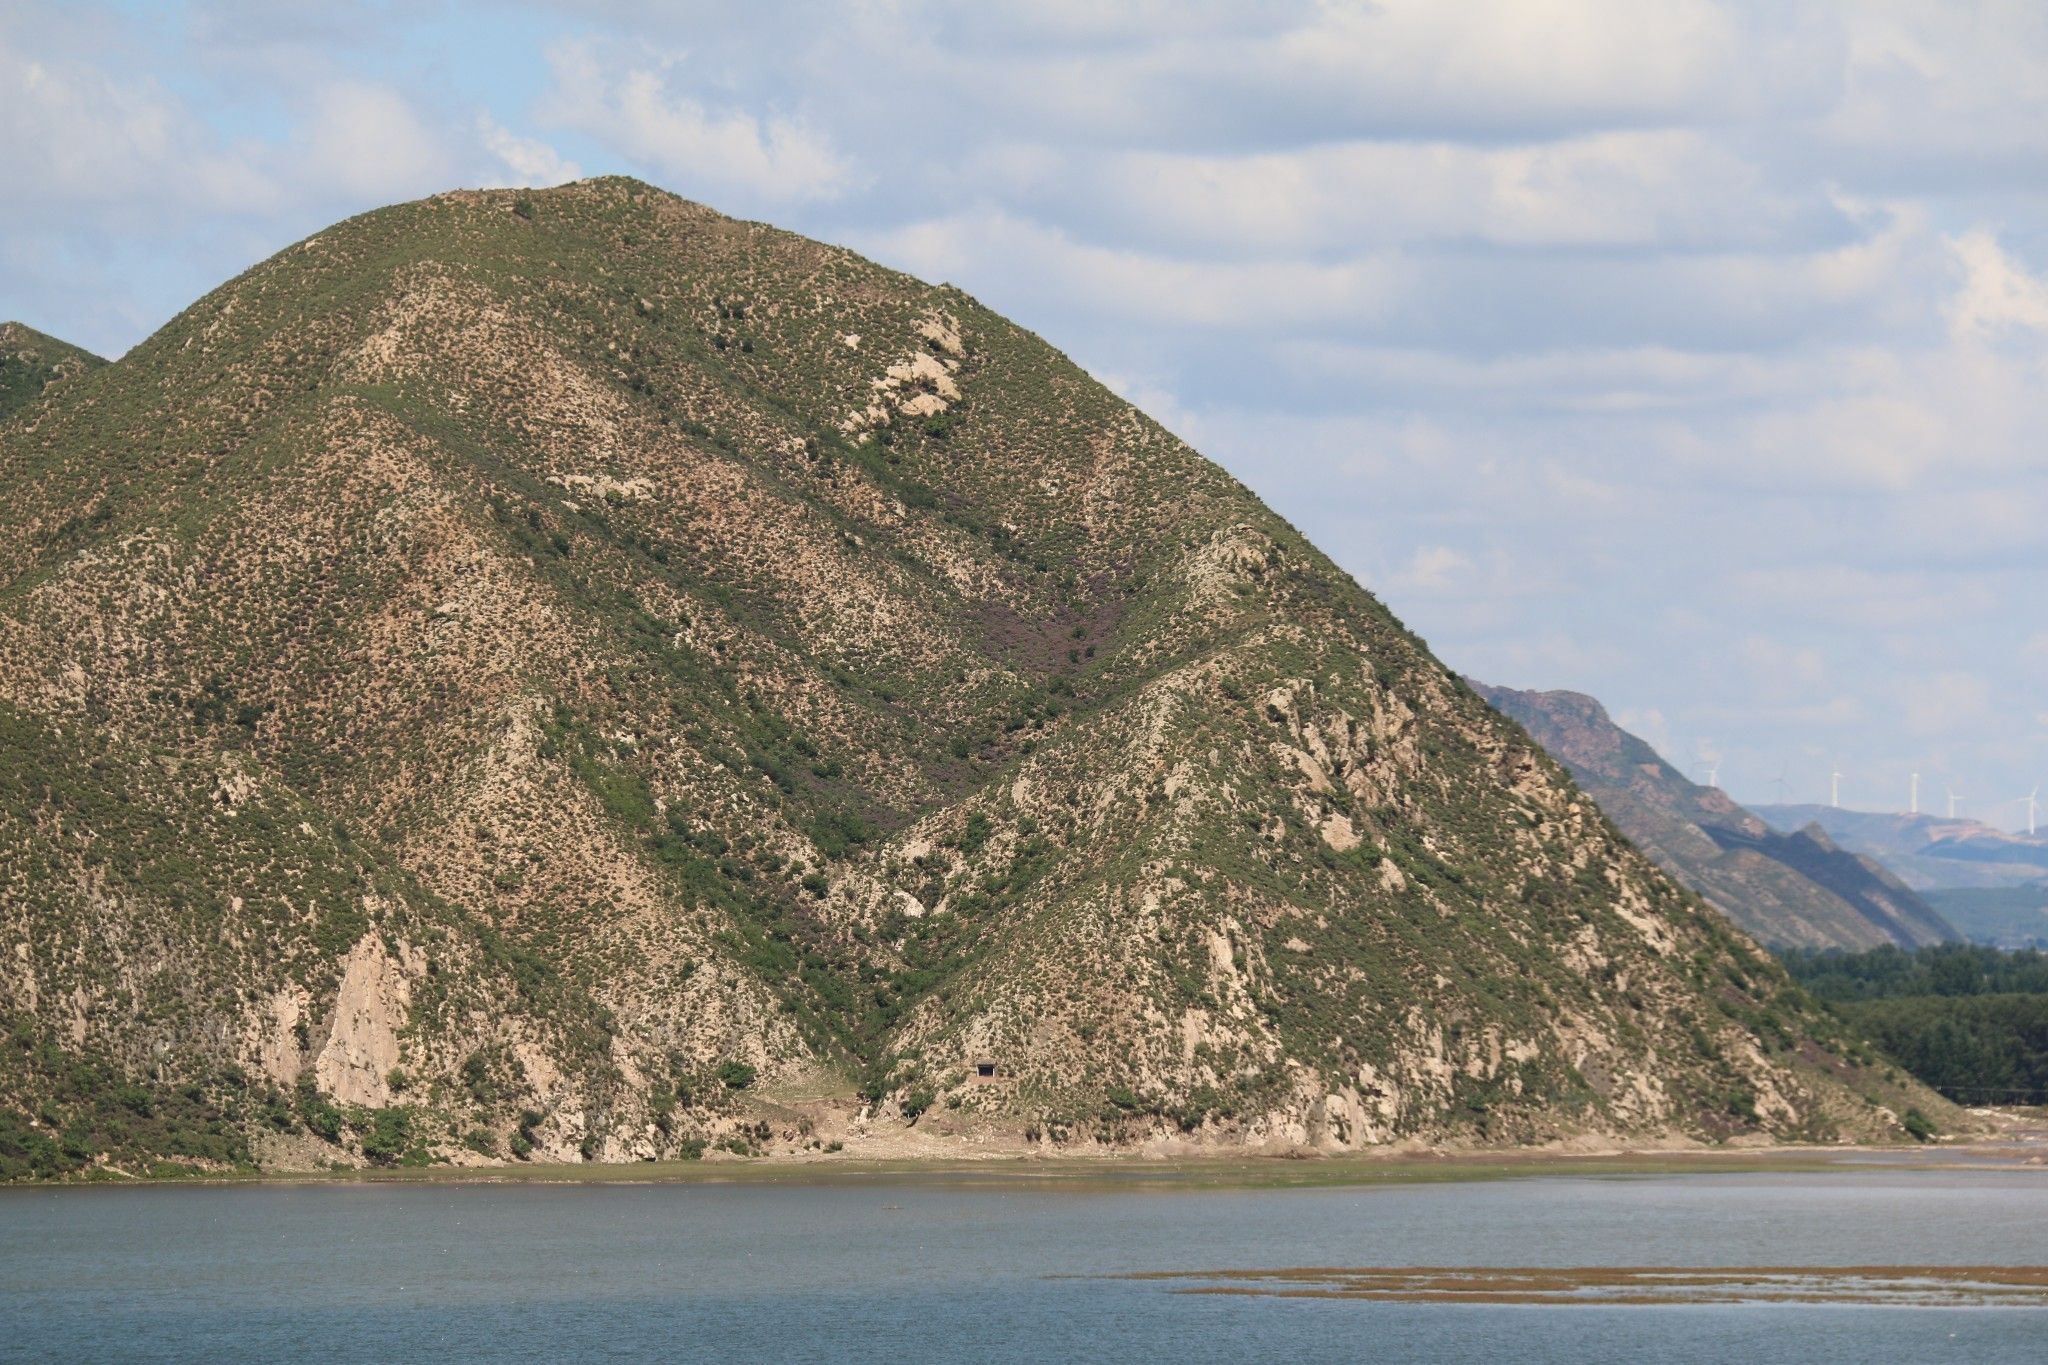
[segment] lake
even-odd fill
[[[2037,1307],[1755,1302],[1627,1306],[1400,1302],[1181,1293],[1182,1281],[1103,1278],[1134,1272],[1328,1266],[2048,1265],[2048,1172],[1856,1169],[1804,1173],[1554,1178],[1298,1189],[1200,1189],[1138,1178],[1003,1183],[953,1175],[822,1184],[329,1184],[0,1190],[0,1358],[11,1360],[822,1359],[852,1356],[978,1359],[1565,1361],[1716,1360],[1821,1362],[1863,1360],[2039,1361],[2048,1356],[2048,1311]]]

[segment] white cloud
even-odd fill
[[[1827,670],[1823,653],[1815,647],[1790,645],[1766,636],[1751,635],[1738,642],[1737,651],[1741,663],[1758,682],[1763,695],[1777,699],[1809,695],[1826,684]]]
[[[1781,561],[1771,566],[1737,569],[1720,580],[1730,600],[1749,613],[1791,622],[1849,624],[1864,631],[1917,630],[1994,608],[1999,597],[1961,575],[1940,573],[1920,566],[1868,568],[1826,559],[1827,542],[1818,536],[1810,545],[1784,547]],[[1767,660],[1759,653],[1751,661],[1762,665]],[[1774,663],[1781,667],[1790,661],[1780,657]]]
[[[2030,274],[2003,249],[1992,232],[1980,228],[1955,237],[1950,244],[1963,271],[1964,283],[1949,306],[1950,325],[1960,341],[1992,339],[2015,332],[2048,333],[2048,278]]]
[[[565,42],[548,52],[554,83],[540,105],[543,119],[596,139],[669,180],[681,193],[708,196],[734,190],[771,203],[829,198],[844,192],[855,179],[850,165],[823,134],[801,120],[778,115],[763,118],[742,109],[716,109],[672,86],[683,64],[674,58],[649,67],[609,60],[588,42]]]
[[[1984,679],[1966,671],[1950,670],[1923,677],[1906,679],[1903,688],[1904,718],[1909,729],[1919,735],[1944,735],[1970,730],[1980,725],[1990,716],[1992,691]]]
[[[287,103],[295,118],[284,138],[227,137],[201,117],[189,99],[150,79],[131,79],[86,63],[44,61],[12,50],[0,31],[0,174],[10,191],[10,208],[23,218],[67,224],[75,234],[84,210],[98,229],[128,233],[180,233],[196,220],[257,219],[311,205],[360,208],[450,187],[461,163],[456,140],[397,89],[367,81],[312,79],[291,89]]]
[[[1443,590],[1457,578],[1473,568],[1471,560],[1461,552],[1448,546],[1432,545],[1417,548],[1404,565],[1387,579],[1388,591],[1407,593],[1435,592]]]
[[[151,231],[166,206],[190,213],[207,209],[235,213],[270,207],[278,201],[279,189],[246,149],[224,145],[171,93],[153,81],[124,81],[86,63],[47,61],[14,48],[0,30],[0,182],[8,186],[9,214],[15,221],[74,222],[80,211],[132,231]]]
[[[1724,246],[1767,241],[1808,213],[1797,201],[1765,183],[1754,164],[1694,130],[1601,131],[1551,142],[1477,147],[1450,141],[1356,141],[1242,155],[1141,151],[1075,157],[1056,177],[1040,171],[1045,196],[1098,205],[1109,221],[1153,241],[1211,248],[1322,251],[1437,239],[1521,247]],[[997,174],[1013,175],[1013,164],[992,167]]]
[[[2048,58],[2048,11],[2028,0],[1861,0],[1844,8],[1843,30],[1848,42],[1840,95],[1820,125],[1829,143],[1868,158],[1861,170],[1873,179],[1939,184],[1998,183],[2048,158],[2048,86],[2040,77]]]
[[[497,161],[502,169],[491,174],[492,181],[512,186],[539,187],[555,185],[581,178],[582,172],[575,162],[566,159],[546,142],[512,133],[486,114],[480,114],[477,121],[478,133],[484,147]]]
[[[999,212],[973,212],[855,237],[858,244],[881,258],[931,279],[975,280],[977,288],[999,299],[1006,289],[1057,299],[1065,307],[1137,324],[1221,328],[1266,328],[1356,321],[1386,312],[1398,294],[1402,266],[1392,255],[1325,263],[1303,260],[1192,259],[1113,248],[1080,241],[1059,230]]]
[[[1739,110],[1781,80],[1799,81],[1803,66],[1792,54],[1758,49],[1729,10],[1706,0],[1674,0],[1654,6],[1619,0],[1473,0],[1454,6],[1427,0],[1385,0],[1375,4],[1289,4],[1266,9],[1256,30],[1244,22],[1244,10],[1222,21],[1163,23],[1142,37],[1125,32],[1123,41],[1010,52],[993,61],[986,43],[970,51],[981,60],[967,73],[1027,125],[1045,125],[1071,135],[1179,146],[1195,142],[1271,145],[1366,135],[1526,136],[1604,126],[1652,126],[1699,113]],[[907,32],[938,6],[908,6],[886,11]]]
[[[355,201],[373,204],[428,194],[452,185],[460,164],[446,130],[425,120],[405,97],[388,87],[356,82],[336,82],[316,88],[306,102],[307,110],[289,159],[289,173],[300,182]]]

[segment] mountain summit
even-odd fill
[[[34,402],[54,383],[95,368],[106,363],[97,356],[16,322],[0,322],[0,422]]]
[[[1583,1134],[1879,1134],[1924,1093],[1886,1085],[1755,947],[1633,851],[1552,761],[1254,496],[1038,339],[960,294],[619,178],[536,192],[453,193],[364,215],[305,240],[206,297],[118,362],[72,378],[0,431],[0,1020],[0,1154],[40,1171],[159,1157],[188,1163],[653,1158],[707,1151],[942,1150],[949,1135],[1040,1147],[1162,1139],[1347,1148],[1411,1137],[1527,1142]]]

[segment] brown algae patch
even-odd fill
[[[1104,1278],[1170,1283],[1176,1293],[1270,1297],[1352,1299],[1412,1303],[1522,1304],[1581,1306],[1628,1306],[1759,1303],[1852,1304],[1916,1307],[1975,1306],[2048,1308],[2048,1266],[1921,1266],[1561,1267],[1316,1267],[1252,1270],[1138,1272]]]

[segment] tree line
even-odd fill
[[[1793,950],[1781,955],[1789,972],[1811,994],[1922,1081],[1954,1101],[1972,1104],[2048,1104],[2048,954],[2034,949],[2011,952],[1978,945],[1946,944],[1910,951],[1888,946],[1864,952]]]

